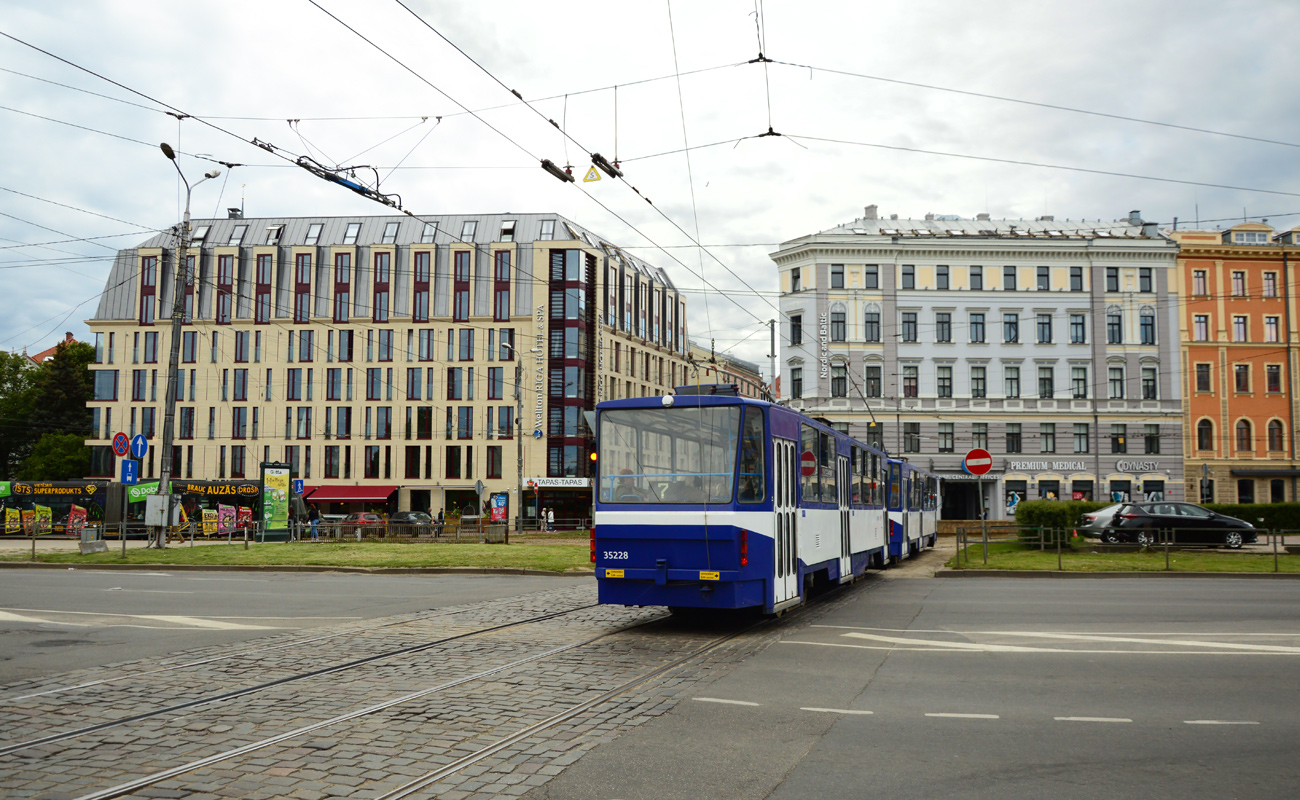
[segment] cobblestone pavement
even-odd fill
[[[550,780],[592,748],[671,709],[691,688],[723,674],[776,638],[809,623],[851,596],[880,584],[874,577],[811,607],[746,631],[747,622],[703,624],[668,618],[661,608],[594,607],[595,586],[558,589],[473,606],[283,634],[233,647],[216,647],[110,667],[129,675],[229,655],[233,657],[82,689],[5,701],[105,677],[104,670],[71,673],[38,682],[0,686],[0,747],[258,684],[371,655],[554,612],[578,609],[562,616],[461,639],[334,674],[291,682],[228,701],[119,725],[101,731],[0,756],[0,782],[7,797],[76,798],[411,694],[427,690],[567,645],[577,647],[316,730],[158,782],[123,796],[193,798],[376,797],[715,642],[725,633],[742,633],[704,654],[560,724],[539,731],[417,792],[416,797],[476,798],[520,796]]]

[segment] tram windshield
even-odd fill
[[[690,504],[729,503],[733,495],[741,415],[740,405],[690,408],[615,409],[602,411],[599,434],[600,500],[605,503]]]

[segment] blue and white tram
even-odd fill
[[[593,556],[601,603],[696,608],[761,608],[772,614],[802,602],[812,583],[849,582],[870,567],[884,567],[891,558],[885,491],[890,461],[885,454],[792,409],[718,392],[711,387],[683,387],[679,395],[610,401],[597,405],[599,479],[596,502]],[[933,540],[923,520],[917,520],[914,550]]]
[[[893,458],[888,458],[888,488],[887,497],[890,559],[897,560],[911,557],[927,547],[933,547],[936,541],[939,500],[937,477],[908,462]]]

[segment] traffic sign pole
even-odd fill
[[[985,481],[984,475],[990,471],[992,464],[992,456],[987,450],[980,448],[974,448],[967,453],[963,460],[963,468],[969,473],[977,476],[977,484],[981,507],[981,526],[985,563],[987,563],[988,541],[987,518],[987,507],[985,503],[984,487]]]

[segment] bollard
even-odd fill
[[[1063,571],[1062,561],[1061,534],[1059,530],[1055,532],[1057,548],[1058,562],[1058,571]]]
[[[248,539],[248,530],[246,526],[243,529],[243,537],[244,549],[247,550],[249,542]]]
[[[36,538],[34,532],[32,536],[31,558],[32,562],[36,560]]]
[[[1172,537],[1167,530],[1166,533],[1164,545],[1165,557],[1165,570],[1170,572],[1169,545],[1169,541]]]
[[[1275,573],[1279,572],[1279,563],[1277,534],[1275,530],[1270,533],[1270,538],[1272,539],[1274,560],[1274,571]]]
[[[126,559],[126,530],[127,524],[125,520],[120,523],[119,530],[119,536],[122,546],[122,559]]]

